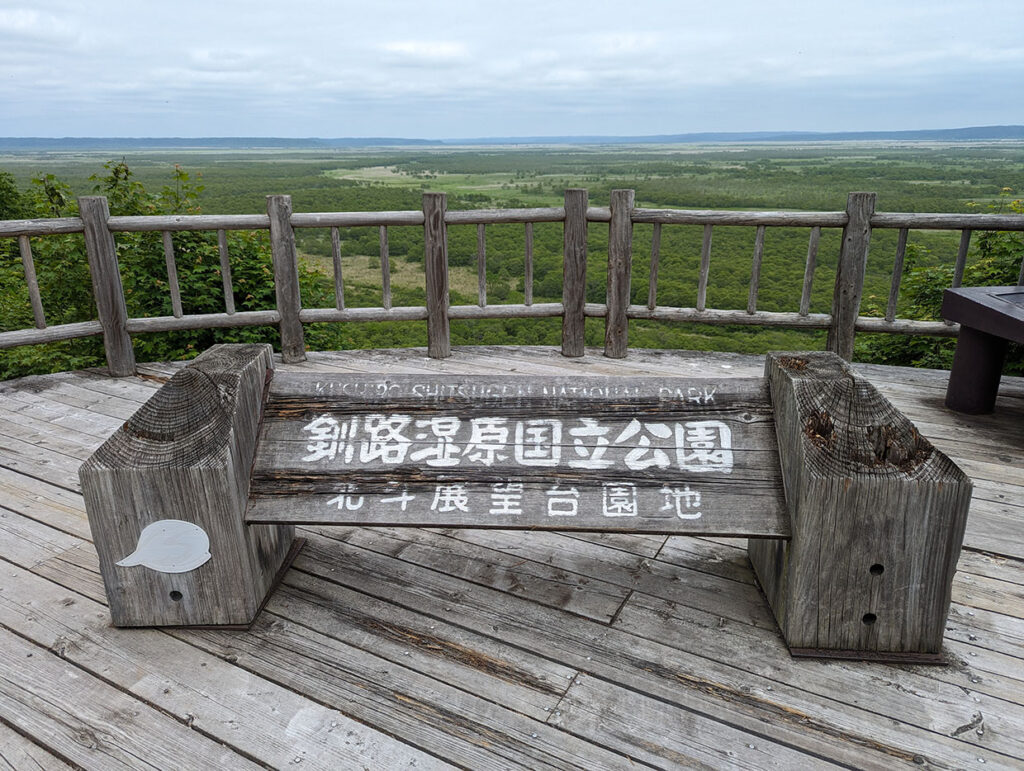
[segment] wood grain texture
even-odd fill
[[[119,269],[116,246],[107,224],[110,215],[106,198],[98,196],[83,196],[78,199],[79,209],[84,227],[85,242],[97,311],[103,330],[104,346],[108,367],[112,375],[119,377],[134,375],[135,370],[135,360],[132,342],[126,326],[128,317]]]
[[[611,220],[609,225],[607,285],[606,297],[607,311],[605,327],[605,356],[611,358],[624,358],[628,348],[628,320],[626,311],[630,303],[630,292],[632,249],[632,222],[631,218],[635,196],[633,190],[613,190],[611,194]]]
[[[382,292],[382,304],[385,309],[391,309],[392,305],[391,275],[390,262],[388,227],[382,224],[379,228],[379,253],[381,264]]]
[[[611,378],[361,377],[328,378],[313,374],[284,376],[272,384],[253,469],[248,521],[423,526],[626,531],[784,536],[787,532],[770,406],[762,379],[709,380],[662,378],[624,380]]]
[[[710,266],[710,260],[713,232],[712,225],[705,224],[703,230],[703,236],[700,260],[696,308],[697,312],[703,312],[706,307],[706,298]]]
[[[39,287],[32,254],[30,240],[28,236],[23,235],[18,237],[19,250],[33,314],[34,323],[37,329],[44,329],[46,325],[45,316],[41,300]]]
[[[246,528],[242,519],[249,490],[249,476],[267,380],[273,364],[269,345],[224,345],[211,348],[174,376],[84,463],[79,474],[114,623],[118,626],[245,624],[253,619],[290,547],[293,531],[289,526]],[[200,526],[209,538],[210,560],[187,573],[164,573],[140,565],[125,567],[115,564],[134,551],[143,528],[162,520],[181,520]]]
[[[810,307],[810,300],[816,263],[821,231],[820,227],[813,227],[810,232],[801,297],[799,314],[803,316],[808,315]]]
[[[165,257],[165,261],[168,278],[168,285],[171,297],[172,305],[172,313],[175,318],[182,318],[183,312],[174,251],[173,238],[170,231],[162,231],[162,243]]]
[[[891,322],[895,321],[899,291],[903,274],[906,249],[908,237],[908,229],[902,227],[899,231],[898,240],[890,288],[885,316],[886,321]]]
[[[218,250],[223,291],[224,291],[225,310],[228,315],[233,315],[235,312],[234,295],[229,253],[227,239],[227,235],[225,230],[221,229],[217,231],[218,243]]]
[[[848,221],[843,231],[843,241],[836,274],[832,307],[833,326],[828,330],[827,349],[836,353],[849,362],[853,356],[854,342],[866,267],[871,231],[871,217],[875,207],[876,195],[872,193],[851,193],[848,198],[847,209]]]
[[[340,234],[337,227],[331,227],[330,232],[332,254],[333,276],[333,280],[335,292],[335,308],[338,310],[345,310],[343,267],[342,269]]]
[[[648,300],[647,307],[652,310],[656,307],[658,275],[660,256],[661,232],[661,223],[655,223],[653,227],[651,252],[649,268]]]
[[[280,315],[280,326],[282,358],[285,363],[295,363],[305,360],[305,344],[303,327],[300,319],[301,303],[295,235],[291,222],[292,204],[290,196],[276,195],[267,197],[267,210],[270,221],[269,225],[274,274],[277,311]]]
[[[835,354],[768,354],[765,371],[772,391],[787,500],[793,522],[793,539],[787,543],[748,543],[749,554],[789,648],[903,654],[938,654],[950,600],[950,587],[965,528],[972,483],[958,467],[920,435],[913,425],[867,382],[857,378]]]
[[[562,355],[566,357],[583,357],[585,343],[584,308],[586,300],[587,218],[587,191],[583,189],[570,189],[565,191],[565,218],[563,236],[563,296]]]
[[[764,249],[765,227],[761,224],[756,230],[754,250],[752,259],[751,276],[748,294],[747,313],[752,314],[756,312],[761,268]]]
[[[445,219],[447,199],[444,193],[425,193],[422,198],[424,221],[426,300],[427,310],[428,355],[433,358],[444,358],[450,355],[451,349],[448,309],[450,304],[449,294],[447,230]]]

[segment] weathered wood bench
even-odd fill
[[[573,378],[331,375],[274,373],[270,346],[216,346],[177,373],[82,466],[80,477],[115,626],[244,625],[252,622],[293,553],[295,524],[323,524],[566,530],[748,537],[748,554],[792,654],[925,661],[938,659],[971,491],[970,481],[950,460],[921,437],[907,419],[833,353],[769,354],[764,378]]]

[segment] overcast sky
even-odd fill
[[[392,136],[432,138],[596,134],[640,135],[705,131],[800,130],[892,130],[1024,123],[1024,1],[959,2],[890,0],[850,2],[767,0],[577,2],[564,0],[488,2],[378,0],[346,1],[126,0],[0,0],[0,136]]]

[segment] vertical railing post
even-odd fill
[[[632,211],[634,207],[635,194],[633,190],[612,190],[610,204],[611,218],[609,227],[607,291],[607,310],[605,330],[605,356],[612,358],[622,358],[626,356],[628,344],[628,321],[626,313],[630,302],[631,255],[632,241]]]
[[[79,213],[84,225],[85,244],[99,320],[103,330],[104,347],[110,374],[117,377],[135,375],[135,358],[132,342],[127,329],[128,314],[120,275],[115,243],[107,224],[110,215],[107,199],[102,196],[85,196],[78,199]]]
[[[449,302],[448,253],[445,217],[447,204],[445,193],[424,193],[422,199],[424,218],[425,268],[426,295],[428,318],[428,355],[433,358],[444,358],[450,356],[450,327],[448,314]]]
[[[568,357],[579,357],[584,355],[585,343],[585,317],[587,257],[587,219],[588,193],[586,189],[566,189],[564,196],[565,218],[563,232],[563,300],[562,355]]]
[[[864,281],[871,231],[870,220],[875,208],[876,194],[865,192],[849,193],[847,207],[848,221],[843,231],[843,242],[837,267],[832,309],[832,324],[828,331],[827,350],[835,352],[847,361],[852,360],[854,350],[855,326],[858,317]]]
[[[282,360],[286,363],[296,363],[306,360],[303,328],[299,316],[301,304],[295,236],[291,223],[292,206],[291,195],[272,195],[267,197],[267,210],[270,222],[270,234],[277,309],[281,317],[279,324],[281,339]]]

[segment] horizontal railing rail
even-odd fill
[[[621,358],[628,349],[628,320],[636,320],[828,330],[827,347],[849,360],[857,331],[913,335],[957,336],[958,325],[897,317],[897,310],[909,235],[912,230],[960,231],[952,287],[962,283],[972,235],[976,231],[1024,231],[1024,215],[1008,214],[878,213],[873,193],[851,193],[845,212],[686,210],[636,207],[632,190],[613,190],[609,207],[590,206],[585,189],[566,190],[564,206],[508,209],[448,210],[445,194],[424,193],[422,210],[367,212],[292,212],[290,196],[268,196],[267,214],[213,215],[111,216],[105,197],[93,196],[79,198],[79,217],[0,221],[0,238],[17,238],[35,328],[0,332],[0,349],[102,335],[111,373],[124,376],[136,371],[131,336],[140,333],[269,325],[279,326],[284,361],[302,361],[305,349],[303,324],[325,322],[427,321],[429,355],[441,358],[450,354],[449,320],[562,317],[562,354],[582,356],[585,318],[605,318],[605,355]],[[30,238],[83,233],[99,318],[92,321],[48,325],[35,269]],[[123,233],[161,233],[172,316],[130,318],[127,313],[114,236]],[[809,236],[799,303],[794,311],[766,311],[757,308],[766,233],[770,228],[808,228]],[[184,232],[216,232],[225,312],[184,314],[173,235]],[[747,306],[729,309],[706,307],[715,227],[755,228]],[[275,309],[236,311],[227,232],[262,231],[269,233],[274,273]],[[694,307],[682,307],[658,304],[659,271],[663,228],[683,225],[704,227]],[[382,304],[374,307],[346,307],[340,230],[359,227],[378,227]],[[487,288],[487,226],[524,225],[523,303],[489,304]],[[307,228],[330,229],[335,307],[302,308],[294,230]],[[422,306],[392,306],[389,230],[394,227],[423,227],[426,301]],[[533,302],[533,226],[542,223],[563,223],[563,277],[561,302]],[[860,316],[866,263],[872,230],[899,231],[885,316]],[[448,227],[476,225],[477,304],[452,306],[449,302]],[[822,229],[843,230],[831,307],[828,313],[809,311]],[[588,224],[608,223],[607,289],[604,303],[586,302]],[[653,226],[646,304],[631,302],[633,225]],[[1017,283],[1024,284],[1024,255]]]

